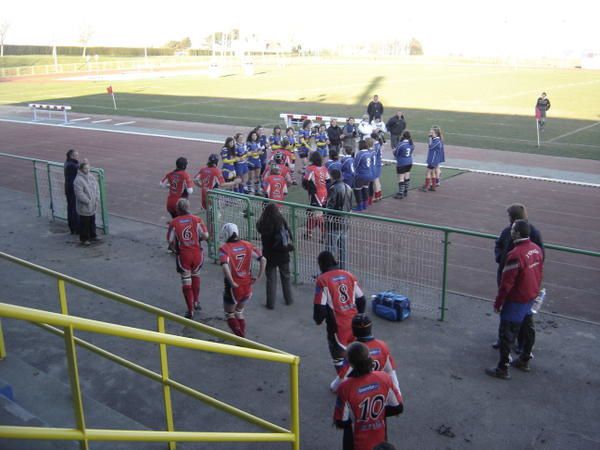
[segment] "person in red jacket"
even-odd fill
[[[518,359],[514,361],[513,366],[524,371],[530,371],[529,361],[535,340],[535,332],[531,310],[534,301],[540,290],[543,272],[543,252],[540,247],[533,243],[530,239],[531,228],[528,222],[524,220],[516,220],[511,226],[511,235],[515,247],[508,253],[502,274],[500,286],[494,304],[494,311],[500,314],[500,358],[497,367],[486,369],[486,373],[491,376],[503,379],[510,379],[509,373],[510,351],[522,326],[524,330],[523,350]]]

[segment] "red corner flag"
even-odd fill
[[[116,110],[117,110],[116,100],[112,85],[109,85],[106,90],[107,90],[107,93],[112,96],[113,103],[115,111]]]
[[[111,85],[106,88],[108,89],[106,89],[108,94],[111,95],[113,94],[113,90],[112,85]]]

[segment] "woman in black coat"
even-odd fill
[[[291,290],[290,265],[290,252],[293,251],[292,238],[287,222],[280,212],[278,206],[274,203],[269,203],[265,208],[260,218],[257,223],[257,230],[261,235],[263,255],[267,260],[266,271],[266,307],[269,309],[274,309],[276,297],[277,283],[277,269],[279,269],[285,303],[289,305],[293,303],[293,299]]]

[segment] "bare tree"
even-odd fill
[[[89,25],[85,26],[81,30],[78,42],[82,45],[83,48],[82,57],[86,57],[86,52],[87,46],[90,40],[94,33],[93,28]]]
[[[5,20],[0,23],[0,57],[4,57],[4,44],[8,30],[10,27],[9,21]]]

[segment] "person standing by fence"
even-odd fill
[[[71,234],[79,234],[79,218],[76,206],[76,198],[74,188],[74,182],[78,172],[79,166],[78,158],[79,156],[77,151],[71,148],[66,154],[66,160],[64,164],[64,181],[65,193],[67,201],[67,210],[68,224]]]
[[[386,125],[387,129],[390,134],[390,143],[393,152],[396,149],[400,141],[402,133],[406,130],[406,121],[402,112],[397,110],[397,113],[389,119]]]
[[[496,378],[507,379],[511,378],[509,373],[510,351],[521,328],[525,326],[524,335],[523,350],[518,359],[512,364],[517,368],[526,372],[530,371],[529,361],[532,357],[531,353],[535,340],[535,331],[532,314],[532,308],[535,298],[539,295],[543,273],[543,251],[530,240],[530,226],[526,220],[516,220],[511,227],[511,236],[515,247],[508,253],[502,275],[500,286],[494,304],[494,312],[500,314],[500,357],[497,366],[485,370],[486,374]]]
[[[337,215],[332,213],[327,215],[326,219],[327,237],[327,250],[336,256],[339,262],[340,269],[345,269],[347,264],[347,253],[346,248],[347,244],[348,218],[344,215]],[[333,168],[330,173],[332,183],[329,188],[326,207],[333,210],[348,212],[352,210],[352,200],[353,194],[352,188],[345,183],[342,179],[341,169]]]
[[[257,230],[261,236],[263,255],[267,260],[265,272],[266,276],[266,307],[269,309],[274,309],[276,301],[277,281],[277,271],[279,270],[285,304],[290,306],[293,302],[291,286],[290,265],[290,252],[294,250],[291,233],[288,224],[275,203],[269,203],[265,208],[260,218],[257,223]]]
[[[99,203],[100,195],[98,183],[94,175],[90,171],[89,161],[85,160],[79,165],[78,173],[74,181],[74,191],[76,199],[76,207],[79,218],[79,232],[81,245],[85,246],[89,246],[91,241],[99,241],[96,232],[96,228],[95,217]]]

